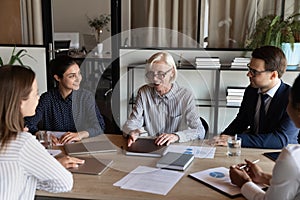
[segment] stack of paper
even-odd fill
[[[220,66],[221,66],[219,57],[196,57],[195,60],[196,68],[208,67],[213,68],[220,68]]]
[[[143,166],[139,166],[127,175],[117,182],[112,185],[117,186],[123,189],[145,192],[163,195],[166,195],[175,185],[182,177],[184,173],[176,171],[159,169],[158,168],[154,168]]]
[[[239,107],[241,104],[245,90],[245,87],[227,87],[226,95],[227,93],[226,100],[226,105],[229,106],[235,106]]]
[[[247,68],[247,64],[250,63],[250,58],[246,57],[237,57],[232,61],[231,66],[233,68]]]

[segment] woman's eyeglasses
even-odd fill
[[[259,74],[267,72],[270,72],[271,70],[258,71],[250,67],[250,63],[247,64],[248,70],[251,74],[253,76],[259,75]]]
[[[172,69],[172,68],[170,69],[165,72],[160,71],[155,74],[155,72],[151,71],[148,72],[144,75],[149,79],[154,79],[156,77],[161,80],[165,78],[166,74],[170,72]]]

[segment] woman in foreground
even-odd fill
[[[72,174],[63,167],[55,158],[51,156],[39,142],[30,133],[23,131],[24,127],[24,122],[23,117],[27,116],[31,116],[35,114],[35,110],[39,99],[37,83],[34,72],[27,67],[7,65],[0,67],[0,130],[0,199],[34,199],[36,188],[50,192],[62,192],[71,191],[73,184]]]

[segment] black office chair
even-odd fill
[[[204,139],[206,139],[209,128],[209,126],[207,122],[204,118],[200,117],[200,119],[202,123],[202,124],[204,127],[205,131],[205,135]]]

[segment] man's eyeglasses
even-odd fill
[[[145,75],[148,79],[154,79],[154,77],[156,77],[161,80],[165,78],[166,74],[170,72],[172,69],[172,68],[170,69],[165,72],[160,71],[156,74],[152,71],[147,72]]]
[[[261,73],[270,72],[270,70],[258,71],[250,67],[250,63],[247,64],[248,70],[251,74],[253,76],[255,76],[261,74]]]

